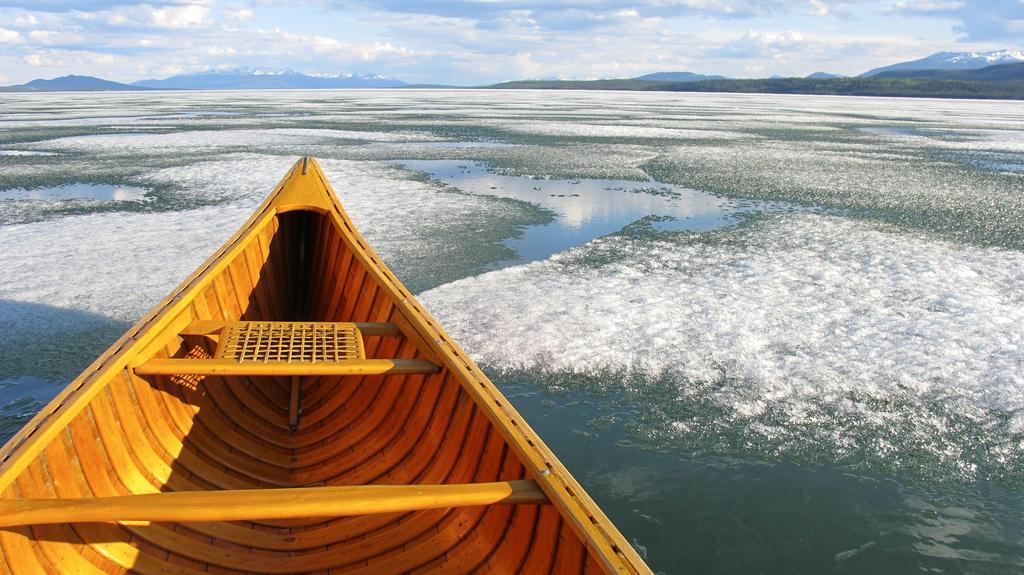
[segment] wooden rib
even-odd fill
[[[38,525],[32,527],[33,542],[38,551],[38,557],[50,565],[58,572],[74,572],[89,575],[99,575],[103,572],[82,557],[81,552],[83,542],[69,525]],[[29,497],[52,496],[52,485],[47,485],[45,477],[46,473],[40,462],[35,462],[26,469],[26,473],[21,474],[17,479],[16,484],[22,495]]]
[[[423,566],[440,557],[473,530],[482,517],[484,511],[480,508],[461,508],[445,518],[437,524],[436,531],[406,543],[383,554],[378,561],[354,572],[359,573],[395,573],[404,572]],[[485,456],[478,460],[473,476],[478,480],[490,480],[498,476],[501,463],[500,459]],[[500,441],[492,432],[493,428],[487,428],[485,441],[488,445],[495,440]]]
[[[286,456],[279,457],[277,452],[264,448],[259,451],[259,458],[247,457],[240,451],[231,449],[225,442],[226,437],[231,437],[231,444],[240,444],[244,439],[225,429],[216,434],[209,433],[198,424],[192,426],[188,432],[180,435],[160,422],[160,414],[154,414],[154,402],[144,390],[140,390],[140,405],[143,416],[156,425],[155,429],[162,438],[153,450],[165,450],[173,454],[175,468],[179,476],[186,469],[192,476],[205,477],[216,477],[215,484],[229,488],[235,483],[243,483],[227,474],[228,469],[253,480],[238,486],[253,487],[264,485],[294,487],[294,483],[289,480],[289,468]],[[172,485],[176,489],[203,489],[203,486],[194,486],[188,483]],[[140,440],[131,444],[141,450],[143,445]],[[188,450],[183,444],[188,441]]]
[[[330,420],[325,426],[318,430],[308,432],[301,440],[303,445],[322,440],[336,433],[361,411],[372,408],[374,396],[368,395],[374,392],[374,388],[363,385],[369,378],[352,382],[355,394],[350,396],[343,391],[346,386],[340,385],[337,378],[329,377],[321,379],[323,390],[327,395],[325,400],[313,409],[305,410],[304,425],[310,425],[326,420]],[[408,349],[409,343],[399,343],[405,341],[392,338],[381,343],[374,351],[378,354],[401,357],[403,350]],[[346,409],[347,413],[337,418],[339,409]]]
[[[359,375],[412,374],[437,373],[440,366],[425,360],[403,359],[380,359],[348,360],[335,362],[295,363],[284,361],[254,362],[240,362],[229,359],[189,359],[163,358],[150,360],[134,368],[135,373],[139,375],[190,375],[213,376],[316,376],[333,375],[338,376]]]

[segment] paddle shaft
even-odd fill
[[[504,482],[443,485],[379,485],[211,491],[181,491],[110,497],[53,499],[0,499],[0,527],[25,525],[86,522],[201,522],[349,516],[382,513],[395,513],[450,507],[501,504],[538,504],[547,502],[547,497],[533,480],[517,480]]]

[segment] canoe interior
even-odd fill
[[[182,491],[377,484],[448,484],[536,478],[522,451],[469,388],[464,372],[426,341],[415,317],[382,278],[389,273],[344,225],[348,218],[339,210],[276,210],[271,198],[207,271],[195,275],[120,347],[135,347],[85,374],[2,451],[3,498],[77,498]],[[400,573],[409,572],[584,573],[649,571],[599,511],[583,519],[601,527],[613,553],[602,552],[555,493],[556,504],[479,506],[337,518],[151,524],[83,523],[23,526],[0,530],[0,573]],[[298,427],[288,425],[292,377],[137,376],[131,364],[149,358],[209,357],[213,350],[210,338],[177,335],[186,323],[198,320],[233,320],[393,322],[405,337],[365,337],[368,358],[426,358],[443,366],[437,374],[300,377]],[[289,178],[306,178],[295,169]]]

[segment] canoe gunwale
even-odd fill
[[[393,292],[397,306],[412,318],[419,320],[410,322],[422,340],[441,358],[440,362],[457,371],[468,385],[463,385],[530,472],[552,503],[562,511],[563,515],[608,572],[621,573],[651,573],[650,569],[581,486],[490,380],[459,346],[382,261],[351,221],[339,203],[334,200],[331,215],[351,242],[355,256],[360,258],[367,271],[376,275],[381,286]],[[317,176],[332,198],[337,197],[316,162],[311,159]]]
[[[272,220],[276,214],[272,200],[293,176],[294,166],[271,195],[238,231],[192,274],[131,327],[77,377],[69,384],[0,449],[0,492],[6,490],[22,470],[44,449],[47,442],[70,422],[113,377],[122,370],[132,368],[131,360],[143,355],[160,335],[167,335],[161,329],[179,317],[192,300],[186,296],[206,286],[235,255],[247,246],[251,237],[261,232]]]
[[[650,569],[563,465],[491,381],[421,305],[373,250],[346,214],[316,160],[305,157],[298,161],[240,229],[196,270],[104,352],[0,449],[0,492],[4,492],[46,447],[117,375],[144,362],[178,333],[193,321],[188,307],[196,294],[210,283],[280,214],[301,210],[313,211],[331,219],[354,257],[394,302],[396,323],[404,336],[423,346],[424,358],[448,369],[526,468],[528,472],[596,560],[609,573],[651,573]]]

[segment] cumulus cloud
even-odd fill
[[[427,2],[416,0],[331,0],[333,6],[344,9],[371,10],[383,13],[411,13],[453,18],[467,18],[477,21],[482,27],[491,28],[515,14],[526,17],[538,28],[556,30],[569,29],[572,25],[590,27],[613,22],[625,15],[644,18],[707,17],[726,19],[746,19],[784,13],[794,8],[812,7],[814,11],[828,13],[829,0],[636,0],[591,0],[568,2],[549,0],[493,0],[482,2],[467,0],[438,0]]]
[[[9,30],[4,28],[0,28],[0,44],[16,44],[24,42],[24,38],[20,32],[13,30]]]
[[[797,31],[767,32],[750,31],[739,37],[709,51],[709,55],[734,58],[746,58],[776,55],[781,52],[787,52],[800,49],[805,40],[802,33]]]
[[[810,0],[808,4],[810,9],[809,12],[810,14],[818,16],[826,16],[830,13],[830,9],[829,5],[825,2],[821,0]]]
[[[39,19],[34,14],[28,13],[23,13],[15,17],[14,22],[14,26],[21,28],[33,27],[39,25]]]
[[[140,5],[145,0],[0,0],[0,8],[10,7],[30,9],[34,11],[45,12],[92,11],[109,9],[113,7]],[[159,0],[158,4],[165,5],[208,4],[208,0]]]
[[[75,66],[93,64],[110,64],[115,62],[117,58],[111,54],[80,50],[66,50],[54,49],[36,52],[23,56],[22,61],[29,66],[36,67]]]
[[[34,30],[28,33],[29,39],[35,43],[47,45],[79,45],[87,43],[87,38],[81,34],[73,32],[46,30]]]
[[[942,13],[956,10],[964,6],[964,2],[959,1],[939,0],[918,0],[909,2],[897,2],[885,11],[889,13],[918,14],[927,14]]]
[[[232,8],[221,10],[220,14],[225,19],[236,22],[241,22],[251,20],[256,15],[253,11],[246,7],[242,6],[237,6]]]
[[[156,9],[149,9],[149,23],[153,26],[160,28],[188,28],[207,25],[210,23],[207,19],[210,9],[202,5],[192,4],[183,6],[169,6]]]
[[[372,61],[392,57],[406,57],[416,55],[429,55],[429,51],[418,51],[389,43],[355,43],[322,36],[310,36],[288,32],[278,29],[259,31],[248,46],[250,53],[259,53],[269,56],[285,55],[295,57],[312,54],[324,56],[330,61]]]

